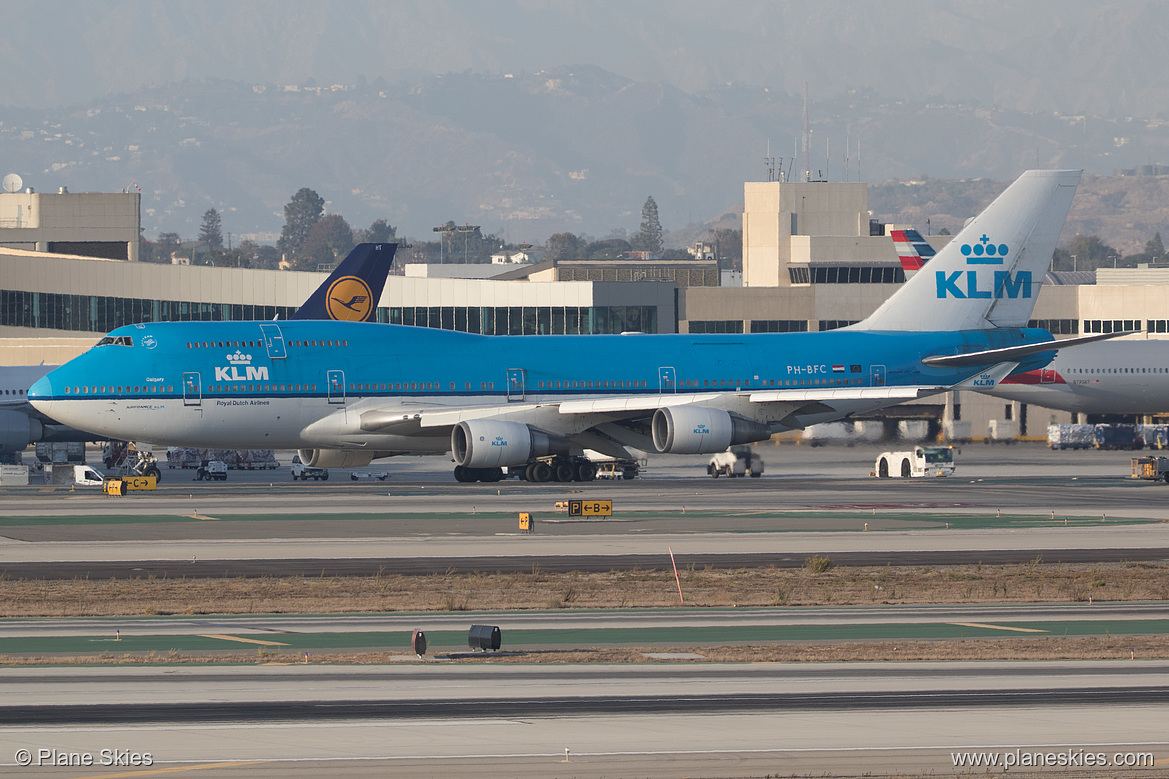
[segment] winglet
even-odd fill
[[[397,247],[396,243],[373,244],[365,243],[356,246],[326,280],[292,316],[294,320],[319,320],[372,321],[376,319],[376,310]]]

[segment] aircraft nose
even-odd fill
[[[53,394],[52,385],[49,376],[47,375],[37,380],[29,389],[27,396],[28,400],[34,408],[48,415],[52,402]]]

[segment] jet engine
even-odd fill
[[[350,468],[367,466],[375,457],[384,456],[384,453],[367,451],[320,449],[299,449],[298,454],[302,463],[307,466],[325,468]]]
[[[693,406],[662,407],[655,411],[652,421],[652,435],[655,446],[659,452],[678,454],[696,454],[722,452],[731,445],[764,440],[770,438],[771,432],[766,424],[718,409]]]
[[[21,451],[31,443],[42,439],[43,433],[43,427],[40,421],[31,418],[25,414],[9,410],[2,410],[0,414],[0,451],[7,452],[14,452]]]
[[[521,423],[493,420],[471,420],[458,423],[452,430],[451,445],[453,456],[457,465],[472,468],[486,468],[521,465],[536,457],[559,454],[566,456],[569,452],[569,443],[565,438],[551,434]]]

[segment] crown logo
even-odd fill
[[[242,353],[242,352],[238,350],[234,353],[229,353],[227,356],[227,360],[234,365],[245,365],[250,363],[252,359],[251,355]]]
[[[1010,248],[1005,244],[996,244],[984,233],[974,244],[962,244],[961,253],[968,258],[968,264],[1002,264]]]

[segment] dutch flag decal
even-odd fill
[[[845,373],[845,365],[833,365],[832,370],[835,373]]]

